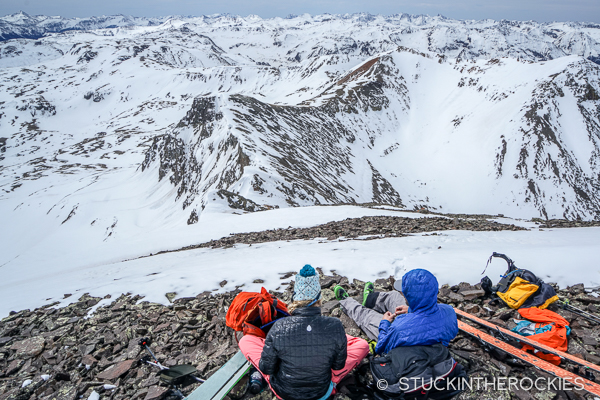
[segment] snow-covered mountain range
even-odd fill
[[[538,231],[534,223],[519,221],[532,231],[490,232],[449,231],[442,234],[364,241],[321,240],[282,242],[157,254],[240,232],[313,225],[360,215],[398,215],[398,209],[428,209],[446,213],[499,213],[515,218],[600,218],[600,133],[599,26],[586,24],[448,20],[442,17],[349,15],[297,16],[285,19],[223,16],[152,19],[119,17],[73,20],[19,14],[0,18],[2,36],[20,37],[0,42],[0,253],[1,312],[39,305],[46,299],[62,299],[64,293],[120,294],[129,290],[159,302],[166,291],[192,296],[203,290],[230,290],[258,279],[274,289],[281,283],[279,274],[309,263],[362,279],[401,274],[408,268],[430,268],[442,282],[476,281],[491,251],[504,251],[528,269],[541,263],[561,285],[581,282],[596,285],[597,228]],[[333,207],[291,208],[305,205],[373,202],[392,205],[383,208]],[[233,214],[277,207],[281,209],[242,215]],[[35,40],[22,37],[37,29]]]
[[[0,19],[2,38],[27,36],[26,32],[45,32],[43,37],[0,41],[0,210],[6,221],[17,227],[10,236],[29,235],[32,226],[44,227],[36,235],[79,226],[93,240],[107,240],[122,226],[193,224],[207,207],[221,203],[255,209],[304,205],[378,202],[411,209],[424,207],[441,212],[500,213],[516,217],[600,219],[600,57],[600,26],[589,24],[451,20],[441,17],[416,16],[328,15],[268,19],[224,15],[193,18],[146,18],[113,17],[73,20],[17,14]]]
[[[77,31],[123,27],[150,26],[159,25],[172,17],[150,18],[143,18],[120,15],[85,18],[63,18],[59,16],[32,16],[24,12],[20,12],[15,14],[5,16],[0,18],[0,41],[22,38],[31,39],[38,39],[49,33],[57,33],[74,30]]]

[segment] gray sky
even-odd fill
[[[59,15],[65,17],[83,17],[120,14],[142,16],[191,15],[195,16],[219,13],[229,13],[244,16],[256,14],[264,18],[306,13],[313,14],[329,13],[336,14],[363,12],[387,15],[399,13],[441,15],[456,19],[485,19],[534,20],[539,22],[558,21],[582,21],[600,23],[600,0],[415,0],[306,0],[302,1],[276,0],[149,0],[141,1],[109,0],[0,0],[0,16],[14,13],[21,10],[32,15]]]

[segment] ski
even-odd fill
[[[600,373],[600,366],[591,363],[572,355],[537,342],[526,336],[522,336],[504,328],[498,326],[488,321],[481,319],[463,311],[455,308],[456,314],[475,323],[486,327],[510,337],[520,342],[531,346],[538,350],[555,355],[563,359],[584,367],[590,368],[596,372]]]
[[[508,344],[469,325],[459,319],[458,324],[458,328],[465,333],[501,350],[540,370],[569,382],[587,392],[595,395],[600,396],[600,385],[563,369],[557,366],[526,352]]]
[[[229,361],[218,370],[200,386],[184,399],[187,400],[222,400],[229,392],[249,370],[251,366],[244,356],[239,350]]]

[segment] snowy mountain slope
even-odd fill
[[[31,16],[26,13],[21,11],[21,12],[5,16],[0,18],[0,41],[20,38],[33,39],[38,39],[49,33],[58,33],[73,30],[89,30],[120,27],[149,26],[159,25],[171,17],[151,18],[141,18],[121,15],[84,18],[65,18],[54,16]]]
[[[441,212],[503,214],[516,218],[549,217],[599,219],[600,88],[597,26],[573,23],[547,24],[448,20],[441,17],[391,16],[302,16],[287,19],[223,16],[163,20],[161,25],[121,26],[55,33],[33,40],[21,38],[0,42],[0,210],[4,229],[0,230],[0,276],[3,307],[28,306],[63,293],[89,290],[98,295],[134,290],[140,293],[174,291],[187,295],[198,290],[212,290],[224,279],[236,284],[250,281],[240,272],[249,266],[273,265],[266,282],[278,282],[280,268],[297,269],[296,263],[312,262],[343,271],[364,279],[382,271],[394,275],[402,258],[394,248],[414,254],[407,266],[426,266],[456,255],[448,270],[460,268],[460,259],[486,258],[492,251],[519,252],[519,258],[561,260],[576,250],[581,269],[590,273],[585,282],[595,283],[592,254],[596,250],[595,231],[582,230],[572,237],[565,233],[457,234],[451,237],[413,238],[404,248],[400,238],[378,244],[344,245],[344,257],[339,258],[335,243],[309,261],[302,258],[315,249],[278,243],[256,246],[257,252],[237,249],[173,254],[130,261],[157,251],[174,249],[244,231],[321,223],[364,213],[397,213],[345,207],[290,208],[307,205],[376,202],[408,209],[424,207]],[[360,275],[366,262],[381,251],[383,268]],[[459,249],[450,255],[437,255],[439,246]],[[281,209],[240,216],[244,209]],[[556,281],[572,284],[568,277],[555,273]],[[366,251],[354,261],[356,248]],[[422,259],[424,242],[428,256]]]
[[[36,245],[0,267],[0,316],[6,316],[10,311],[36,307],[56,301],[66,304],[76,300],[83,293],[101,297],[111,295],[113,299],[127,292],[143,295],[146,301],[168,304],[165,293],[174,292],[180,297],[192,297],[204,291],[230,291],[243,284],[243,290],[256,291],[262,287],[280,290],[287,286],[289,279],[281,279],[286,272],[296,270],[306,263],[322,268],[326,273],[332,271],[365,281],[393,275],[399,278],[410,269],[425,268],[433,272],[441,283],[478,282],[491,251],[503,250],[521,266],[541,273],[547,282],[556,282],[562,287],[582,282],[587,286],[596,287],[600,284],[596,257],[600,240],[600,228],[585,228],[490,232],[446,231],[436,234],[416,234],[409,237],[374,240],[333,240],[319,239],[270,242],[250,245],[238,244],[230,248],[205,248],[139,258],[135,254],[146,255],[163,248],[176,248],[177,244],[202,242],[234,232],[246,232],[277,228],[303,227],[365,215],[422,216],[422,214],[370,209],[356,206],[287,208],[243,215],[228,215],[210,205],[194,225],[151,227],[144,215],[137,215],[135,223],[143,223],[145,230],[136,229],[136,225],[117,226],[116,237],[103,241],[91,237],[83,224],[73,225],[78,219],[67,222],[51,239],[37,240],[37,232],[31,232],[27,241]],[[494,278],[504,272],[507,264],[493,261],[485,273]],[[516,223],[532,229],[537,225],[529,222],[501,219],[505,223]],[[66,299],[65,293],[74,294]],[[134,214],[133,206],[129,213]]]
[[[396,51],[369,61],[319,95],[298,105],[271,105],[254,97],[238,95],[198,98],[175,129],[156,139],[143,165],[144,170],[153,164],[160,165],[159,179],[170,172],[184,209],[196,201],[195,214],[207,204],[207,192],[213,189],[228,189],[260,203],[280,206],[335,203],[378,202],[461,212],[502,213],[547,217],[558,216],[595,218],[599,216],[598,175],[598,66],[576,57],[565,58],[544,64],[530,64],[508,59],[488,61],[449,63],[404,51]]]
[[[163,25],[64,32],[35,40],[19,39],[0,42],[0,212],[8,229],[1,232],[2,265],[40,265],[53,256],[74,268],[82,261],[67,252],[73,243],[80,243],[96,266],[195,242],[185,232],[198,232],[189,225],[202,220],[203,213],[245,198],[264,208],[303,205],[374,202],[391,204],[411,209],[425,207],[443,212],[500,213],[516,217],[599,218],[599,66],[591,61],[598,29],[580,24],[551,25],[588,41],[586,46],[567,46],[564,37],[553,44],[561,52],[539,56],[528,40],[512,53],[490,38],[503,29],[507,38],[535,23],[464,22],[425,17],[356,15],[345,17],[324,16],[266,20],[225,16],[166,21]],[[431,51],[429,41],[416,33],[453,25],[455,34],[476,27],[481,37],[467,55],[442,45],[443,54]],[[435,50],[451,34],[434,36]],[[221,189],[244,197],[226,200]],[[161,232],[178,232],[172,240]],[[558,57],[576,50],[582,53]]]

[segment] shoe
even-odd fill
[[[364,289],[363,295],[363,299],[362,304],[364,306],[366,305],[367,299],[370,293],[374,292],[375,288],[374,289],[374,284],[371,282],[366,282]]]
[[[342,286],[338,285],[334,288],[334,293],[336,298],[338,301],[341,300],[348,298],[349,296],[345,289]]]
[[[375,340],[371,340],[367,343],[369,344],[369,349],[371,354],[376,354],[375,351],[377,345],[377,341]]]

